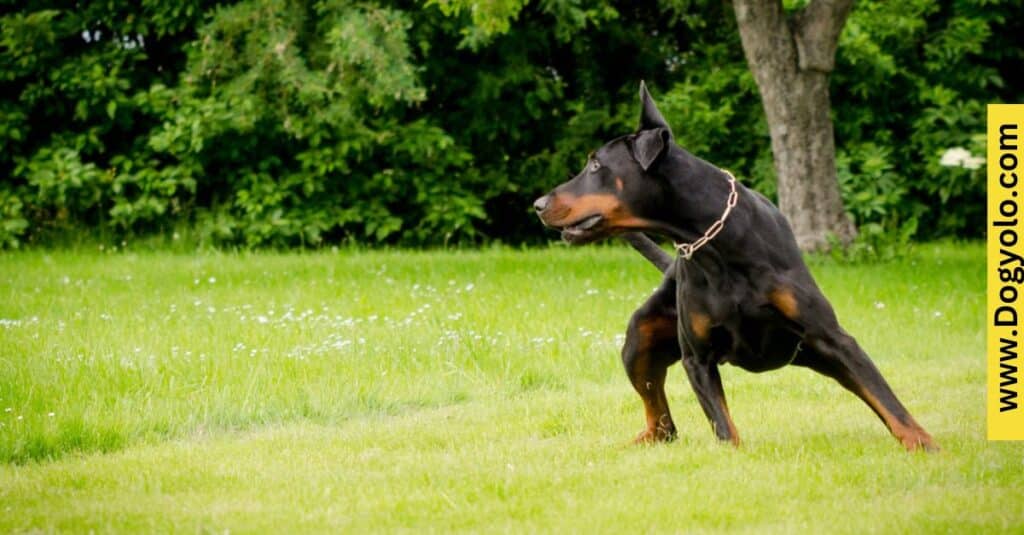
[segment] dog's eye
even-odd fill
[[[600,169],[601,165],[597,160],[592,160],[589,167],[589,171],[592,173],[595,173]]]

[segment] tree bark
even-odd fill
[[[814,0],[788,19],[780,0],[732,0],[747,62],[757,82],[770,131],[778,189],[779,207],[790,222],[800,249],[819,250],[829,247],[828,235],[833,235],[843,243],[851,242],[857,231],[844,209],[836,173],[834,132],[830,113],[829,74],[833,69],[838,37],[855,0]]]

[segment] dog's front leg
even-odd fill
[[[716,359],[711,357],[713,352],[710,342],[710,337],[713,320],[704,307],[700,306],[696,300],[688,302],[683,292],[678,292],[676,301],[680,304],[678,322],[679,344],[682,349],[682,362],[690,383],[706,416],[712,425],[714,433],[720,440],[732,442],[737,447],[740,442],[739,436],[728,409]]]
[[[667,367],[680,358],[680,354],[676,329],[677,321],[675,310],[675,281],[670,277],[666,277],[661,286],[632,316],[627,331],[622,353],[623,364],[630,381],[642,400],[644,407],[646,427],[635,439],[635,443],[647,443],[673,440],[676,435],[676,428],[672,419],[664,389]]]
[[[731,418],[726,401],[717,364],[710,360],[702,360],[695,356],[684,354],[682,361],[691,385],[706,416],[711,423],[716,436],[721,440],[731,442],[737,447],[740,442],[738,432]]]

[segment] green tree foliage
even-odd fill
[[[194,31],[208,5],[195,1],[165,2],[82,2],[70,7],[65,2],[38,2],[24,3],[4,2],[0,28],[0,78],[4,96],[0,103],[0,201],[0,244],[11,246],[51,230],[65,230],[74,225],[96,228],[119,224],[111,220],[113,210],[128,202],[136,202],[151,214],[168,212],[168,206],[132,189],[148,153],[146,132],[160,123],[139,97],[155,84],[174,84],[183,65],[183,47],[195,37]],[[152,180],[144,182],[145,188],[194,189],[187,181],[152,184]],[[138,170],[123,171],[124,162],[133,162]]]
[[[189,58],[180,83],[175,88],[153,87],[148,94],[154,110],[164,121],[150,136],[149,146],[159,164],[149,169],[196,182],[202,206],[198,216],[199,231],[220,241],[243,241],[249,245],[268,243],[318,243],[327,235],[343,233],[378,242],[400,233],[412,241],[427,241],[434,235],[472,236],[472,220],[485,217],[478,199],[456,178],[472,158],[442,129],[414,108],[426,99],[408,43],[409,17],[401,11],[362,3],[331,1],[305,3],[252,0],[215,10],[189,49]]]
[[[983,230],[985,181],[984,165],[941,164],[945,153],[960,146],[976,157],[984,157],[985,103],[1022,101],[1021,71],[1010,66],[1024,61],[1021,45],[1020,2],[963,1],[948,3],[925,0],[911,0],[904,2],[863,2],[853,14],[841,39],[834,82],[837,135],[841,148],[839,160],[840,179],[849,208],[860,221],[889,226],[916,223],[925,236],[950,235],[980,235]]]
[[[78,228],[121,237],[190,228],[203,242],[249,246],[359,242],[416,245],[536,240],[544,235],[528,209],[531,199],[576,170],[589,152],[605,140],[636,127],[636,83],[646,78],[681,143],[693,152],[730,170],[769,196],[775,194],[770,147],[755,84],[746,67],[730,6],[710,0],[613,1],[431,0],[422,3],[331,0],[160,1],[13,2],[0,0],[0,244],[11,248]],[[983,155],[984,104],[1022,100],[1021,0],[860,1],[842,36],[832,88],[841,185],[848,210],[868,233],[973,236],[982,232],[984,177],[975,157]]]

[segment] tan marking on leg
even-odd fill
[[[734,446],[738,447],[740,444],[740,438],[736,427],[731,417],[731,415],[727,405],[723,398],[722,404],[726,419],[728,428],[730,432],[731,437],[731,442]]]
[[[771,291],[768,297],[772,303],[783,315],[791,320],[796,320],[799,316],[799,310],[796,299],[792,291],[787,288],[778,288]]]
[[[638,323],[636,327],[641,337],[638,343],[638,354],[633,373],[634,387],[642,398],[645,416],[645,429],[635,438],[634,443],[649,443],[671,440],[674,436],[674,428],[664,389],[666,368],[650,369],[651,350],[657,340],[674,335],[675,323],[671,318],[657,316]]]
[[[617,190],[621,192],[624,188],[624,184],[621,178],[622,177],[615,177],[615,182]]]
[[[702,340],[707,339],[710,330],[711,320],[708,315],[698,312],[689,312],[690,326],[695,336]]]
[[[738,431],[734,423],[725,397],[724,392],[718,392],[717,389],[712,394],[716,401],[720,403],[723,414],[725,418],[727,428],[731,437],[730,441],[735,447],[739,447],[740,443],[740,439]],[[712,425],[715,426],[714,420],[712,420]],[[717,435],[717,429],[715,429],[715,434]]]
[[[909,451],[923,449],[927,451],[933,451],[938,449],[930,435],[908,414],[909,423],[905,424],[901,422],[870,392],[858,385],[857,392],[882,419],[891,432],[904,446]]]
[[[674,318],[659,316],[658,316],[639,322],[636,327],[638,332],[642,335],[641,341],[639,347],[639,351],[645,353],[650,349],[655,340],[667,338],[675,338],[675,332],[676,324]]]
[[[650,370],[649,365],[650,354],[639,355],[635,370],[635,388],[640,395],[644,406],[645,422],[645,429],[635,438],[634,443],[650,443],[671,440],[673,436],[673,425],[664,389],[664,384],[666,373],[665,369]]]

